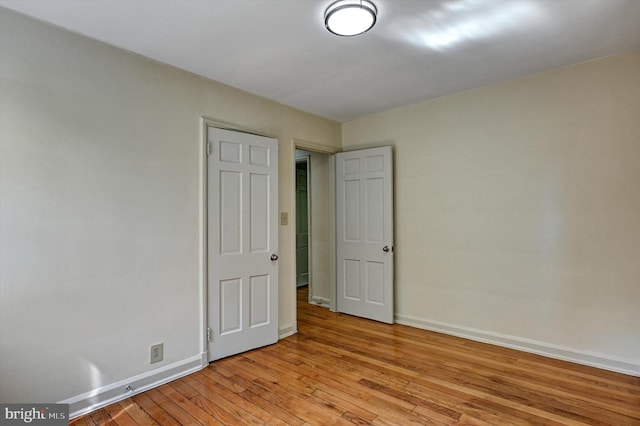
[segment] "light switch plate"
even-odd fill
[[[288,225],[288,212],[281,212],[281,225]]]

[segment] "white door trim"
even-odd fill
[[[200,162],[199,175],[200,185],[199,227],[199,274],[200,296],[200,354],[203,367],[209,364],[207,333],[208,321],[207,311],[208,307],[207,301],[208,297],[208,190],[208,163],[207,152],[208,140],[207,129],[209,125],[214,125],[212,120],[201,116],[200,125],[199,162]]]
[[[330,211],[329,222],[329,229],[330,233],[329,240],[330,272],[330,312],[337,312],[337,255],[336,246],[337,242],[336,213],[336,155],[334,154],[329,157],[329,207]]]

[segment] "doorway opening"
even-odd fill
[[[333,240],[330,236],[333,216],[332,212],[333,204],[330,199],[331,193],[331,171],[330,162],[331,156],[325,153],[296,149],[295,154],[296,200],[296,289],[308,286],[308,303],[330,308],[330,303],[332,291],[331,269],[332,271],[331,256],[333,252],[330,246]]]
[[[309,211],[309,198],[308,194],[309,182],[309,156],[305,155],[304,157],[296,158],[296,216],[295,220],[296,228],[296,288],[310,285],[309,278],[310,253],[309,246],[310,222]]]

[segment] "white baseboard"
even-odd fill
[[[294,325],[293,323],[286,326],[282,327],[279,328],[279,339],[282,339],[288,337],[297,333],[297,330],[295,324]]]
[[[330,302],[328,298],[325,298],[317,296],[313,296],[311,299],[310,303],[316,305],[327,308],[331,307],[330,306]]]
[[[74,418],[127,398],[131,396],[145,391],[169,382],[197,371],[207,366],[206,355],[199,355],[174,363],[165,366],[118,382],[95,389],[91,391],[59,402],[70,405],[69,412],[70,419]],[[127,386],[131,386],[132,391],[126,391]]]
[[[397,314],[394,322],[401,324],[476,341],[536,354],[552,358],[576,363],[625,374],[640,377],[640,362],[621,359],[609,355],[562,346],[493,332],[449,324],[437,321]]]

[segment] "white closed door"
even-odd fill
[[[209,357],[211,361],[274,343],[278,340],[278,240],[277,233],[278,189],[277,139],[209,127],[208,132],[208,324],[210,330]]]
[[[394,316],[393,263],[393,186],[392,152],[391,147],[376,148],[336,154],[336,197],[337,311],[387,323],[393,323]]]

